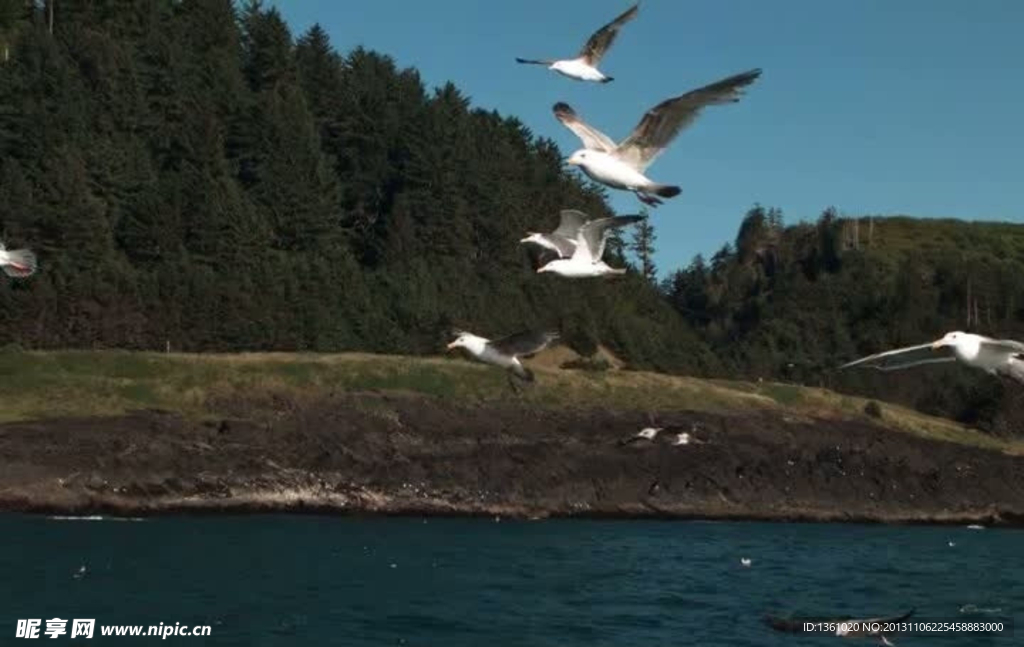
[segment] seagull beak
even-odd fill
[[[456,342],[452,342],[448,344],[447,345],[447,350],[453,350],[455,347],[456,349]]]
[[[933,350],[937,350],[943,347],[945,344],[944,340],[940,339],[932,343],[931,348]]]

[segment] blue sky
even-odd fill
[[[319,21],[341,53],[360,45],[392,55],[400,66],[418,68],[429,87],[451,80],[478,106],[519,117],[534,133],[553,138],[567,155],[579,147],[578,140],[552,117],[551,105],[567,101],[583,118],[617,140],[627,135],[645,111],[663,99],[741,71],[760,66],[765,72],[739,104],[708,108],[648,170],[654,180],[681,185],[684,193],[651,212],[658,237],[656,260],[662,273],[688,263],[697,252],[709,255],[734,237],[743,213],[756,202],[782,208],[788,222],[814,218],[831,204],[847,215],[886,214],[1024,222],[1024,37],[1024,3],[1017,0],[643,0],[638,18],[625,27],[600,67],[617,81],[606,85],[576,83],[540,67],[516,65],[515,56],[544,58],[573,56],[592,32],[632,4],[629,0],[376,0],[360,3],[302,0],[278,0],[277,5],[297,35]],[[611,204],[621,213],[635,212],[640,205],[630,193],[611,192]]]

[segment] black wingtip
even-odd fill
[[[755,68],[746,72],[740,74],[735,78],[752,81],[755,80],[761,76],[763,72],[762,68]]]
[[[660,197],[667,198],[675,197],[681,193],[681,189],[679,186],[669,185],[659,185],[654,189],[654,193]]]
[[[563,102],[557,102],[552,109],[554,113],[559,114],[575,114],[573,110],[567,103]]]
[[[615,80],[615,78],[613,77],[605,77],[601,82],[602,84],[606,84],[611,82]]]
[[[762,68],[756,68],[751,70],[733,75],[715,83],[711,84],[708,88],[719,88],[723,89],[730,88],[737,90],[752,83],[760,77],[762,73]],[[739,96],[735,96],[730,99],[734,102],[739,100]]]

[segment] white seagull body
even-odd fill
[[[860,366],[886,371],[897,370],[925,364],[954,362],[958,361],[970,367],[983,370],[989,374],[1006,376],[1024,383],[1024,343],[1012,340],[995,339],[975,334],[957,331],[948,333],[940,339],[931,343],[912,346],[875,354],[843,365],[840,369]]]
[[[570,258],[559,258],[552,260],[538,269],[537,273],[552,272],[568,278],[583,278],[625,274],[626,269],[622,268],[612,268],[602,260],[606,245],[609,230],[614,227],[621,227],[642,220],[644,216],[617,216],[590,221],[581,226],[577,232],[575,249]]]
[[[575,80],[605,83],[615,80],[596,69],[599,63],[614,41],[621,26],[633,19],[637,15],[639,7],[638,3],[610,22],[592,34],[576,58],[560,60],[544,60],[516,58],[516,62],[524,64],[546,65],[551,70]]]
[[[684,128],[695,121],[705,106],[739,102],[744,87],[754,82],[761,74],[761,69],[754,69],[716,82],[662,102],[647,112],[627,138],[617,144],[605,134],[582,121],[568,104],[560,102],[553,106],[554,116],[580,138],[584,146],[569,157],[566,163],[579,166],[588,177],[609,187],[634,192],[642,202],[653,206],[663,202],[657,198],[671,198],[682,192],[678,186],[656,183],[645,175],[646,169]]]
[[[642,441],[653,441],[664,428],[659,427],[645,427],[636,434],[628,439],[619,441],[620,446]]]
[[[455,340],[446,346],[450,350],[461,347],[465,349],[477,360],[507,369],[509,373],[531,383],[534,379],[533,373],[522,364],[519,358],[532,356],[544,349],[559,338],[559,333],[526,331],[518,333],[493,341],[467,332],[460,332]]]
[[[0,242],[0,268],[6,274],[11,277],[18,278],[25,278],[30,276],[36,272],[37,268],[37,260],[36,256],[32,251],[25,249],[7,250],[4,245]]]

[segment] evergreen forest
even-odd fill
[[[737,236],[709,258],[697,257],[687,268],[655,268],[654,249],[673,244],[657,238],[654,218],[611,240],[612,265],[628,263],[633,271],[610,281],[571,281],[536,273],[537,253],[517,243],[528,232],[553,230],[561,208],[576,208],[596,217],[613,215],[601,188],[562,168],[563,152],[510,115],[477,107],[452,83],[429,89],[414,69],[401,69],[385,54],[331,43],[321,26],[293,35],[279,12],[258,2],[172,0],[0,0],[0,235],[8,247],[29,246],[38,253],[41,270],[28,281],[0,280],[0,346],[15,349],[100,348],[197,352],[290,351],[438,354],[456,327],[495,337],[526,328],[558,329],[567,344],[585,356],[605,346],[631,369],[816,385],[910,405],[1006,436],[1024,433],[1017,386],[957,366],[924,368],[897,375],[833,370],[859,355],[935,339],[954,328],[1024,340],[1024,239],[1024,227],[1010,224],[844,215],[824,204],[822,214],[788,223],[780,209],[754,204],[747,214],[725,214],[739,222]]]

